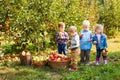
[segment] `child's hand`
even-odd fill
[[[84,35],[82,34],[78,35],[81,37]]]
[[[88,39],[88,42],[91,42],[91,39]]]
[[[69,50],[72,50],[70,49],[72,48],[68,47]]]
[[[97,43],[98,42],[94,41],[93,44],[96,45]]]
[[[107,51],[103,50],[102,53],[103,51],[103,53]]]
[[[59,33],[60,38],[63,38],[63,34],[64,33],[60,32]]]

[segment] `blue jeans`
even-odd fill
[[[58,53],[61,54],[62,54],[63,51],[64,55],[67,55],[67,45],[65,44],[58,44]]]

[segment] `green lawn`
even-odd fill
[[[115,42],[111,40],[109,40],[109,45],[110,45],[108,49],[110,53],[108,57],[109,57],[109,61],[107,65],[100,64],[102,65],[98,66],[93,66],[95,65],[89,66],[83,66],[77,65],[79,66],[79,70],[75,72],[72,72],[67,69],[63,70],[64,69],[54,70],[56,69],[51,69],[51,68],[47,66],[45,67],[35,68],[31,66],[21,66],[18,64],[14,63],[10,65],[6,65],[9,67],[1,66],[0,69],[0,80],[120,80],[120,42]],[[94,47],[91,53],[91,62],[95,60],[95,50]],[[6,78],[8,79],[5,79]]]

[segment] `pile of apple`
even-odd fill
[[[53,52],[52,55],[49,56],[49,60],[52,61],[59,61],[57,62],[63,61],[67,61],[71,59],[67,56],[60,54],[56,53],[58,52]]]

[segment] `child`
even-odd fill
[[[89,65],[90,55],[90,51],[92,47],[92,33],[89,29],[90,25],[90,22],[88,20],[84,20],[83,23],[83,29],[80,33],[80,41],[81,55],[80,53],[81,61],[80,59],[81,65],[87,64],[85,65]]]
[[[58,53],[61,54],[62,54],[63,51],[64,55],[67,55],[67,45],[66,45],[69,38],[68,34],[66,34],[68,33],[64,31],[65,29],[65,23],[61,22],[59,22],[58,27],[59,27],[59,31],[56,35],[56,40],[58,44]]]
[[[97,55],[96,56],[96,65],[99,65],[99,61],[102,51],[105,51],[107,47],[107,39],[105,34],[103,34],[103,25],[99,24],[97,24],[95,28],[95,35],[93,37],[93,44],[97,45],[96,46]],[[107,64],[107,56],[102,55],[104,62],[104,64]]]
[[[69,29],[69,32],[72,37],[71,42],[70,40],[71,46],[70,45],[71,53],[71,59],[72,67],[68,70],[75,71],[77,70],[77,64],[78,62],[77,61],[80,53],[79,42],[80,44],[79,39],[79,35],[77,33],[77,28],[75,26],[71,26]]]

